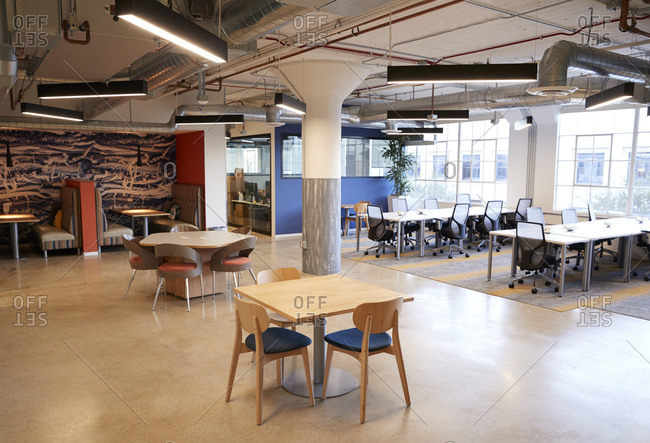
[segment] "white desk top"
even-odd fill
[[[155,246],[166,243],[186,246],[197,249],[210,248],[218,248],[226,246],[241,239],[253,237],[253,236],[224,231],[192,231],[188,232],[173,232],[155,233],[148,236],[141,240],[140,244],[144,246]]]
[[[450,219],[453,213],[454,207],[435,209],[427,209],[415,210],[401,213],[401,215],[396,212],[384,212],[384,219],[393,222],[398,221],[406,222],[409,221],[416,221],[436,219],[445,220]],[[474,217],[482,215],[485,213],[485,206],[472,206],[469,210],[469,216]],[[512,211],[509,208],[504,208],[502,212]]]
[[[553,225],[549,227],[552,234],[575,236],[584,238],[590,241],[605,239],[609,238],[624,237],[641,234],[641,231],[650,230],[650,221],[643,219],[641,223],[635,218],[627,218],[622,217],[592,221],[588,221],[570,224]]]

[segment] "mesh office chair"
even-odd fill
[[[481,248],[489,241],[489,232],[501,229],[500,228],[500,221],[503,204],[503,201],[488,201],[483,215],[479,217],[475,225],[476,232],[477,232],[482,240],[477,247],[477,251],[480,252]],[[495,240],[493,244],[498,252],[500,251],[500,246]]]
[[[570,259],[575,259],[575,263],[572,270],[578,270],[579,265],[581,260],[584,259],[584,255],[586,247],[586,243],[576,243],[568,246],[568,251],[576,252],[576,255],[571,256],[566,258],[566,263],[569,263]],[[562,224],[568,225],[575,224],[579,222],[576,210],[572,208],[569,208],[561,210],[561,216]],[[595,257],[595,252],[593,261],[594,265],[594,269],[598,270],[599,268],[596,262]]]
[[[542,273],[548,269],[554,273],[557,270],[558,260],[552,253],[553,249],[551,245],[546,242],[544,232],[544,226],[540,223],[536,223],[520,221],[517,225],[516,230],[516,244],[517,252],[515,258],[516,264],[521,270],[528,271],[532,271],[530,274],[513,278],[508,286],[514,289],[514,282],[517,281],[522,285],[524,278],[533,278],[533,287],[530,292],[537,294],[537,278],[540,277],[545,280],[545,285],[556,284],[555,291],[559,293],[559,284],[549,277]]]
[[[650,254],[650,231],[642,231],[642,234],[639,235],[637,245],[638,246],[646,250],[646,256]],[[650,270],[644,274],[644,281],[650,281]],[[633,275],[635,276],[637,275],[637,271],[633,271]],[[638,262],[640,263],[646,257],[644,257]]]
[[[544,215],[541,207],[528,207],[526,213],[526,222],[539,223],[543,226],[545,225]]]
[[[376,242],[376,244],[366,249],[363,255],[368,255],[369,250],[376,248],[376,258],[380,257],[379,249],[381,249],[383,254],[387,248],[391,249],[396,253],[396,248],[389,243],[393,238],[393,231],[386,227],[381,207],[376,205],[367,205],[368,223],[368,238]]]
[[[465,257],[469,257],[469,255],[462,245],[463,239],[467,238],[467,231],[466,227],[470,205],[465,203],[461,204],[455,204],[452,216],[449,220],[443,223],[440,232],[441,236],[449,240],[449,253],[448,258],[452,259],[452,252],[453,248],[457,248],[460,254],[465,253]],[[458,245],[452,244],[455,239],[458,243]],[[440,253],[444,253],[444,249],[440,249]],[[433,252],[433,256],[437,256],[437,252]]]
[[[601,259],[604,253],[610,254],[613,258],[613,262],[618,262],[618,253],[610,249],[605,248],[604,245],[606,242],[608,246],[612,246],[612,238],[608,238],[597,242],[594,246],[595,255],[600,254]],[[597,220],[595,212],[591,204],[588,204],[587,209],[588,207],[589,221],[595,221]]]
[[[513,229],[516,227],[516,223],[520,221],[526,220],[527,209],[532,206],[532,198],[519,198],[516,209],[514,213],[510,213],[506,214],[505,219],[505,227],[509,229]]]
[[[435,210],[439,209],[439,204],[437,198],[428,198],[424,200],[423,206],[425,210]],[[438,228],[437,221],[431,220],[425,223],[426,228],[427,228],[431,231],[437,232]],[[425,237],[425,244],[428,245],[430,240],[435,237],[435,233]]]
[[[405,245],[410,245],[413,250],[417,242],[411,235],[419,229],[418,223],[412,222],[407,222],[403,224],[401,233],[404,237]],[[402,197],[397,198],[393,199],[393,211],[396,212],[404,212],[404,213],[408,211],[408,204],[407,199]],[[399,242],[399,238],[397,241]]]
[[[470,204],[471,206],[471,198],[470,194],[463,193],[461,194],[457,194],[456,197],[456,203]]]

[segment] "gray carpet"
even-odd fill
[[[572,269],[574,261],[567,265],[566,272],[564,296],[560,298],[553,288],[545,286],[542,280],[538,281],[538,294],[531,294],[532,280],[527,278],[523,284],[516,283],[514,288],[509,288],[510,276],[511,248],[508,244],[499,252],[493,255],[492,281],[487,281],[487,251],[477,252],[475,248],[469,250],[470,258],[454,253],[452,259],[448,259],[447,251],[432,257],[433,247],[427,246],[425,257],[419,257],[419,250],[407,250],[397,261],[392,251],[375,259],[374,251],[365,256],[363,250],[373,244],[367,239],[362,239],[360,251],[356,252],[356,240],[351,236],[342,240],[342,257],[405,272],[496,296],[502,297],[562,312],[588,306],[599,309],[650,320],[650,282],[644,282],[643,275],[650,265],[647,261],[637,265],[640,275],[631,277],[630,283],[623,282],[623,269],[608,256],[598,260],[599,270],[593,271],[590,291],[582,292],[582,264],[576,272]]]

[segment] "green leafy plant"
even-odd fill
[[[406,142],[412,139],[408,136],[397,136],[388,139],[388,146],[383,149],[381,155],[390,165],[386,174],[386,178],[391,182],[393,195],[399,196],[408,194],[412,189],[412,185],[408,177],[409,170],[410,172],[416,163],[416,156],[406,153],[405,146]]]

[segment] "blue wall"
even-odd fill
[[[302,232],[302,178],[282,178],[282,138],[284,134],[295,135],[301,135],[301,125],[286,125],[276,129],[275,134],[275,209],[276,231],[278,235]],[[383,177],[342,177],[341,182],[341,203],[355,203],[361,200],[366,200],[372,203],[381,205],[383,209],[387,211],[387,197],[392,189],[389,182]],[[379,130],[360,128],[349,128],[343,127],[342,136],[355,136],[379,138],[383,138],[384,134]]]

